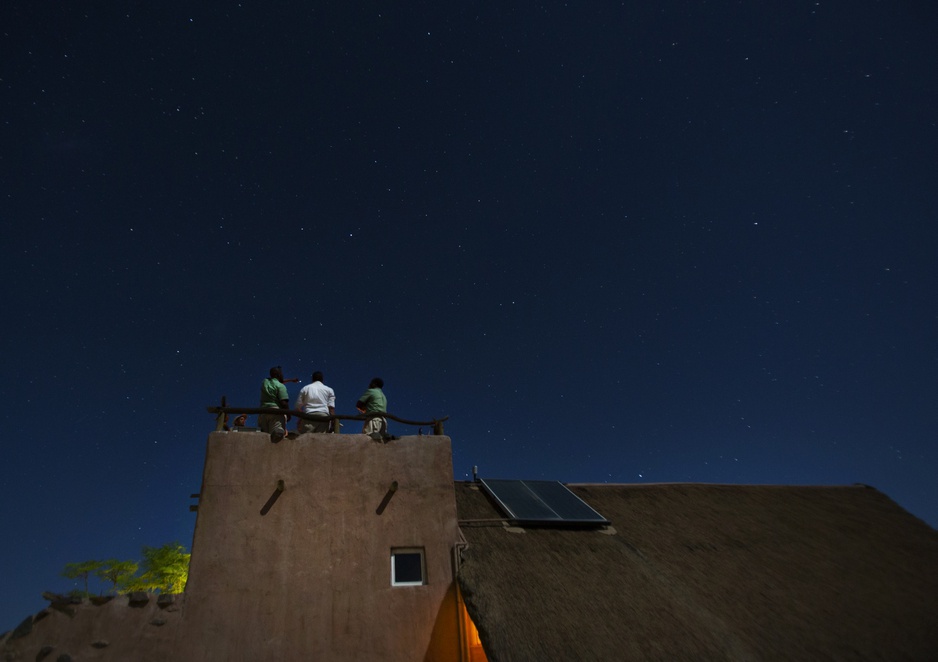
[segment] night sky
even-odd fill
[[[14,2],[0,8],[0,231],[2,235],[2,471],[0,475],[0,632],[46,605],[39,593],[75,587],[58,575],[65,563],[93,558],[140,558],[141,546],[191,541],[207,435],[215,425],[206,407],[221,403],[257,407],[260,383],[272,365],[283,365],[292,401],[317,368],[336,391],[338,413],[350,414],[372,376],[383,377],[391,414],[419,421],[448,415],[456,477],[537,478],[577,482],[874,485],[931,526],[938,526],[938,230],[937,9],[924,1],[454,3],[438,2]],[[392,421],[391,434],[417,433]]]

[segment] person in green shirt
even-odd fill
[[[364,414],[387,412],[387,400],[382,390],[384,383],[380,377],[376,377],[371,380],[368,388],[355,404],[358,411]],[[378,440],[387,437],[387,422],[384,417],[376,416],[366,420],[362,432]]]
[[[284,381],[282,370],[280,366],[270,368],[269,378],[263,380],[261,388],[260,408],[289,409],[289,396]],[[278,412],[269,414],[258,414],[258,425],[262,431],[267,432],[271,435],[271,441],[277,443],[286,436],[286,421],[290,418],[289,414],[285,415]]]

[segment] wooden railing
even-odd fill
[[[252,414],[282,414],[301,419],[320,422],[325,421],[333,421],[333,432],[337,433],[340,427],[339,422],[343,420],[366,421],[376,417],[382,417],[405,425],[416,426],[431,426],[434,435],[444,435],[443,424],[450,416],[423,422],[407,420],[388,413],[378,413],[351,415],[320,415],[304,413],[289,409],[263,407],[228,407],[226,401],[226,397],[222,395],[221,406],[206,408],[209,413],[216,415],[216,432],[225,429],[226,420],[229,415]]]

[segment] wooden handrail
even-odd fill
[[[281,414],[312,421],[349,420],[366,421],[376,417],[383,417],[406,425],[419,426],[433,426],[433,435],[443,435],[443,422],[448,420],[449,416],[424,422],[407,420],[388,413],[373,412],[369,414],[349,415],[308,414],[289,409],[266,407],[226,407],[226,399],[223,395],[221,406],[214,407],[210,406],[206,408],[208,413],[216,414],[216,431],[224,430],[226,414]],[[334,431],[338,429],[339,425],[335,425]]]

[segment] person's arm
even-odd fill
[[[305,408],[306,401],[305,394],[305,390],[301,390],[296,399],[294,406],[294,410],[299,412],[303,412]]]
[[[281,383],[279,387],[278,398],[279,403],[281,409],[289,410],[289,398],[287,390],[285,386]],[[289,412],[286,416],[286,419],[288,422],[291,418]]]
[[[371,396],[370,392],[366,391],[360,398],[356,403],[356,409],[362,413],[365,413],[368,401],[369,401]]]

